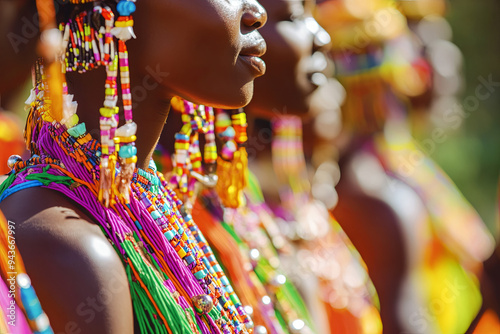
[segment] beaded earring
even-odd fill
[[[200,105],[196,105],[176,97],[172,101],[172,108],[181,112],[183,125],[181,129],[175,136],[175,156],[173,160],[173,174],[170,180],[171,185],[176,186],[182,196],[188,209],[191,207],[196,181],[208,187],[214,187],[218,181],[217,176],[215,173],[217,157],[217,150],[215,141],[214,126],[214,117],[213,108]],[[203,134],[205,140],[203,160],[205,164],[205,168],[203,168],[201,154],[199,144],[199,134]]]
[[[103,106],[100,110],[101,157],[99,169],[95,171],[95,178],[99,180],[99,201],[107,207],[116,202],[115,195],[129,203],[130,185],[137,160],[137,150],[135,145],[137,126],[133,121],[132,114],[132,100],[130,88],[130,79],[127,48],[125,42],[135,36],[133,29],[133,20],[131,15],[135,10],[135,0],[120,0],[115,8],[119,15],[116,20],[113,12],[110,7],[101,5],[95,2],[93,7],[85,7],[77,13],[73,13],[65,24],[61,23],[59,28],[63,35],[63,47],[65,51],[63,73],[72,71],[85,72],[101,66],[106,66],[107,78],[105,84],[105,98]],[[64,85],[63,96],[63,113],[61,123],[65,125],[69,134],[76,138],[82,137],[86,132],[85,123],[78,124],[78,117],[76,113],[77,105],[72,95],[68,95],[66,85]],[[120,83],[124,114],[125,124],[118,128],[119,119],[118,94],[118,69],[120,73]],[[94,0],[70,0],[74,4],[86,5]],[[118,174],[116,171],[118,162],[120,167]]]
[[[236,208],[242,205],[244,200],[243,191],[247,185],[248,171],[247,167],[248,163],[248,158],[245,146],[248,139],[247,134],[247,126],[246,115],[242,109],[234,110],[231,113],[231,119],[225,111],[218,109],[216,117],[216,132],[218,136],[224,143],[220,154],[217,161],[217,171],[218,181],[216,189],[222,203],[225,207]]]

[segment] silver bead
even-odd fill
[[[199,295],[192,298],[193,303],[195,307],[198,312],[203,312],[207,313],[210,312],[213,307],[213,301],[210,295]]]
[[[282,285],[286,283],[286,276],[282,275],[283,274],[278,274],[272,279],[271,284],[277,287]]]
[[[304,321],[300,319],[295,319],[297,320],[293,320],[290,324],[290,327],[293,333],[300,333],[301,330],[305,327],[305,323]]]
[[[248,305],[246,305],[245,307],[244,305],[244,310],[247,315],[251,316],[253,314],[253,310],[252,306]]]
[[[262,297],[262,303],[266,305],[269,305],[272,301],[270,297],[266,295]]]
[[[252,321],[247,322],[245,323],[245,327],[248,329],[253,329],[254,327],[254,322]]]
[[[16,162],[21,161],[22,161],[22,158],[18,155],[11,155],[8,159],[7,164],[10,169],[13,169]]]
[[[18,274],[16,278],[17,284],[22,288],[28,289],[31,285],[31,281],[28,275],[23,273],[19,274]]]
[[[263,326],[258,326],[256,327],[255,328],[254,333],[257,334],[267,334],[267,329]]]
[[[258,249],[255,248],[250,250],[250,257],[253,261],[257,261],[260,257],[260,253]]]

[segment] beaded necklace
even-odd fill
[[[277,253],[265,229],[259,220],[251,219],[251,211],[257,210],[250,205],[243,192],[248,182],[247,155],[245,145],[247,141],[246,116],[243,109],[228,111],[216,109],[215,133],[223,143],[217,164],[218,183],[215,190],[207,189],[199,193],[192,212],[209,241],[217,252],[217,256],[245,305],[245,309],[251,311],[255,321],[254,333],[309,333],[313,327],[308,311],[300,295],[291,282],[277,269],[279,261]],[[172,160],[177,161],[179,153],[186,155],[179,149],[188,150],[188,137],[176,136],[176,155]],[[159,146],[157,151],[163,151],[163,155],[157,156],[163,161],[170,161],[169,154]],[[185,102],[176,108],[184,114],[190,105]],[[188,166],[183,175],[192,173],[197,166]],[[183,133],[193,133],[192,129],[184,129]],[[176,173],[174,168],[173,179],[182,173]],[[207,184],[201,180],[203,185]]]
[[[348,332],[365,332],[369,327],[372,332],[380,332],[382,326],[377,308],[378,300],[375,290],[368,276],[364,263],[356,250],[337,222],[322,203],[312,198],[306,170],[306,163],[302,146],[302,122],[298,116],[283,116],[272,120],[273,135],[272,152],[273,166],[281,184],[280,190],[281,204],[268,208],[276,218],[277,226],[276,231],[281,231],[285,241],[293,251],[281,253],[280,259],[287,276],[299,283],[298,288],[310,295],[315,291],[313,281],[317,282],[316,292],[322,302],[332,331],[340,330],[344,321],[349,324]],[[314,298],[309,298],[309,303],[315,303]],[[261,196],[261,205],[266,206]]]
[[[219,265],[213,256],[210,247],[175,193],[168,185],[162,174],[157,172],[153,162],[147,170],[135,169],[132,177],[130,198],[126,199],[115,192],[110,193],[109,208],[99,201],[99,181],[102,145],[87,134],[71,135],[64,125],[47,119],[51,104],[43,71],[43,66],[38,66],[43,79],[38,81],[29,100],[30,110],[27,126],[27,137],[32,153],[31,158],[24,162],[19,158],[11,161],[12,172],[0,188],[0,201],[14,192],[27,188],[41,186],[59,191],[89,211],[122,259],[129,281],[134,309],[142,332],[179,333],[247,333],[244,323],[251,322]],[[118,169],[114,169],[113,177],[118,174]]]

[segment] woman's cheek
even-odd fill
[[[302,22],[296,22],[298,21],[290,22],[286,21],[284,22],[279,22],[277,25],[277,31],[282,38],[283,42],[283,46],[285,46],[287,50],[293,54],[295,59],[300,60],[306,53],[311,53],[312,49],[312,37],[310,33]]]

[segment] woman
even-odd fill
[[[339,162],[342,178],[338,186],[339,202],[334,212],[365,260],[380,297],[382,322],[388,333],[405,331],[415,333],[464,333],[480,306],[481,297],[475,280],[481,260],[492,252],[492,238],[478,215],[440,168],[424,153],[410,132],[410,120],[407,114],[408,96],[419,102],[425,102],[431,86],[429,65],[422,57],[421,45],[409,31],[406,19],[396,7],[396,2],[372,0],[361,8],[354,8],[346,1],[324,1],[318,12],[318,19],[330,32],[338,37],[331,53],[336,62],[339,79],[346,88],[346,102],[343,107],[344,131]],[[427,7],[433,14],[446,6],[441,2],[400,1],[401,8],[423,10]]]
[[[1,207],[7,218],[18,225],[18,243],[29,271],[55,331],[70,331],[120,333],[143,332],[155,325],[163,331],[199,331],[205,333],[216,328],[235,331],[246,331],[233,310],[220,311],[215,299],[212,307],[206,295],[192,296],[199,288],[175,257],[170,258],[176,265],[166,266],[154,251],[155,246],[145,234],[135,234],[136,241],[130,239],[132,231],[116,239],[117,233],[102,232],[110,228],[109,216],[120,226],[130,217],[135,216],[139,224],[145,224],[150,218],[140,215],[141,205],[126,214],[115,211],[119,206],[126,210],[127,203],[137,203],[137,196],[126,190],[121,193],[126,199],[115,196],[106,183],[106,165],[92,167],[98,174],[78,169],[90,161],[113,159],[112,150],[105,151],[103,138],[109,139],[109,128],[103,127],[113,123],[112,117],[106,117],[108,109],[113,110],[117,98],[116,71],[119,63],[125,110],[129,110],[134,96],[137,158],[128,154],[134,151],[128,143],[123,173],[115,175],[121,180],[117,186],[127,186],[125,171],[136,158],[138,167],[147,168],[151,154],[167,117],[171,98],[178,95],[196,102],[222,107],[236,108],[245,105],[251,99],[254,78],[263,74],[265,67],[259,57],[265,50],[265,44],[256,30],[266,22],[266,12],[254,1],[227,2],[198,0],[194,1],[140,1],[134,17],[138,39],[129,42],[130,58],[128,62],[125,41],[133,35],[131,15],[135,8],[132,2],[122,0],[115,9],[113,1],[75,7],[71,4],[62,7],[63,31],[72,30],[75,34],[66,34],[68,49],[66,54],[67,70],[82,71],[99,58],[106,66],[108,76],[105,107],[101,109],[101,121],[95,122],[95,112],[102,105],[104,68],[82,74],[68,73],[68,89],[79,103],[79,116],[86,124],[89,133],[96,137],[101,126],[102,151],[96,156],[97,142],[88,136],[74,115],[74,105],[68,95],[64,95],[63,115],[69,116],[55,127],[66,130],[58,137],[45,119],[32,128],[49,135],[53,156],[44,151],[42,139],[27,143],[39,153],[28,162],[17,161],[12,167],[22,174],[19,165],[37,167],[35,160],[43,160],[45,171],[35,170],[34,176],[54,178],[54,169],[72,179],[67,184],[77,184],[75,172],[86,185],[81,189],[58,188],[52,183],[15,192],[3,193]],[[61,153],[58,138],[65,139],[73,137],[81,142],[81,147],[91,147],[79,161]],[[52,85],[50,90],[30,99],[32,111],[39,113],[40,97],[46,105],[56,107],[58,86]],[[167,297],[152,297],[144,282],[143,272],[135,272],[138,266],[151,273],[150,282]],[[91,27],[90,17],[102,25],[102,36],[98,26],[94,31],[96,39],[80,26]],[[178,210],[181,203],[175,204],[171,195],[169,200],[175,216],[181,223],[187,219]],[[197,250],[192,234],[182,229],[177,232],[188,239],[189,248]],[[38,69],[37,91],[45,87],[43,70]],[[75,38],[93,43],[94,54],[89,53]],[[156,308],[145,311],[134,307],[136,322],[133,315],[131,297],[134,305],[150,305]],[[217,284],[198,282],[204,291],[211,287],[219,289]],[[156,247],[168,246],[161,255],[167,256],[170,246],[162,240]],[[173,302],[167,309],[175,312],[165,312],[160,302]],[[158,193],[151,195],[166,201],[166,188],[162,194]],[[120,256],[125,253],[139,255],[139,260]],[[230,316],[227,320],[213,316],[213,312]],[[127,122],[126,135],[130,135],[133,122]],[[135,250],[121,248],[123,242],[134,246]],[[82,204],[81,196],[94,204],[87,206]],[[43,69],[50,74],[55,74],[49,64]],[[155,270],[151,259],[160,261]],[[113,27],[113,14],[117,16],[117,25]],[[157,280],[169,276],[163,285]],[[8,182],[16,182],[14,172]],[[112,246],[121,249],[117,255]],[[149,177],[155,177],[152,173],[143,172]],[[206,267],[200,274],[207,276]],[[125,73],[130,68],[130,80]],[[115,46],[120,53],[113,54]],[[129,266],[135,260],[137,267]],[[49,94],[53,101],[46,101]],[[196,266],[204,266],[195,260]]]
[[[281,238],[272,238],[276,243],[282,266],[289,279],[295,283],[302,294],[311,312],[316,329],[321,333],[375,333],[381,330],[378,312],[374,305],[374,292],[362,262],[336,221],[329,215],[324,205],[312,197],[304,153],[311,157],[311,148],[315,142],[310,123],[311,115],[317,115],[323,111],[315,102],[321,89],[327,85],[325,73],[329,66],[323,50],[330,42],[330,37],[311,16],[315,6],[315,1],[284,1],[269,0],[262,2],[269,14],[268,24],[261,30],[268,44],[268,51],[264,57],[269,69],[265,77],[257,80],[254,97],[245,110],[254,120],[249,149],[250,169],[254,172],[262,187],[265,203],[258,193],[251,188],[247,190],[250,206],[263,215],[273,214],[276,226],[281,229]],[[272,136],[272,146],[269,139],[270,130],[261,119],[271,120]],[[301,117],[306,121],[307,136],[303,141]],[[332,100],[322,102],[336,104],[331,93]],[[268,233],[272,236],[274,229],[269,229]]]

